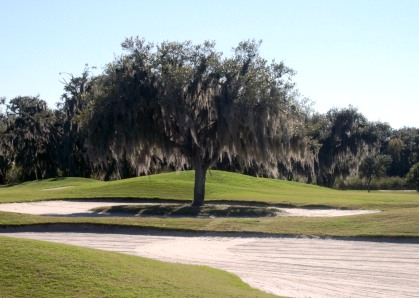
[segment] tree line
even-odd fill
[[[385,123],[368,121],[355,107],[334,108],[323,114],[314,112],[305,99],[298,92],[292,80],[294,71],[281,63],[265,61],[259,52],[260,42],[248,41],[240,43],[228,57],[217,51],[214,43],[193,44],[189,42],[166,42],[156,45],[139,38],[128,38],[122,44],[125,53],[105,66],[101,74],[93,75],[87,66],[81,75],[63,74],[63,94],[57,108],[52,109],[38,96],[19,96],[8,100],[1,98],[3,108],[0,117],[0,183],[6,183],[62,176],[78,176],[109,180],[132,177],[144,174],[183,169],[195,169],[195,199],[204,199],[205,176],[208,169],[214,168],[317,184],[330,187],[354,177],[360,177],[369,183],[374,176],[405,177],[419,160],[419,128],[394,129]]]

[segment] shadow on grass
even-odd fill
[[[278,208],[295,208],[318,209],[339,209],[344,210],[349,208],[342,207],[338,208],[333,206],[322,204],[313,204],[301,205],[301,206],[290,203],[272,203],[256,201],[240,200],[206,200],[204,206],[215,205],[237,206],[256,207],[263,207],[267,208],[271,207]],[[86,198],[79,197],[75,197],[66,199],[66,200],[88,202],[114,202],[125,203],[123,202],[132,203],[136,203],[140,204],[143,203],[176,204],[184,204],[190,206],[191,200],[169,199],[165,199],[153,197],[144,197],[140,198],[132,197],[129,198],[125,197],[84,197]],[[63,198],[50,198],[47,200],[63,200]]]
[[[279,212],[277,208],[245,206],[236,206],[216,205],[212,204],[198,207],[187,204],[161,204],[159,205],[127,205],[113,206],[99,207],[92,209],[94,212],[111,214],[116,213],[121,214],[127,214],[139,216],[152,216],[175,217],[269,217],[276,216]]]

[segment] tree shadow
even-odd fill
[[[210,204],[201,206],[193,206],[189,204],[158,204],[154,205],[124,205],[100,207],[92,209],[93,211],[110,215],[115,214],[126,214],[140,216],[150,216],[173,217],[270,217],[275,216],[279,213],[278,209],[269,207],[241,206],[234,206]]]

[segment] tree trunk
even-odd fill
[[[194,192],[194,196],[192,204],[194,206],[202,206],[204,202],[205,193],[205,189],[206,173],[207,169],[208,168],[201,164],[195,166],[195,177]]]

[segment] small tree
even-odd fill
[[[103,74],[93,79],[91,91],[92,105],[85,121],[88,134],[90,157],[99,163],[130,161],[140,172],[147,172],[153,160],[157,158],[163,162],[178,168],[191,167],[195,169],[195,180],[193,205],[200,206],[204,203],[206,172],[212,164],[224,158],[237,160],[246,165],[261,164],[275,175],[279,161],[288,161],[291,154],[305,151],[299,140],[300,116],[300,105],[296,100],[297,94],[290,79],[294,72],[282,63],[269,63],[259,56],[259,42],[242,42],[234,50],[233,56],[225,58],[215,50],[215,44],[211,42],[195,45],[190,42],[164,42],[157,47],[137,38],[129,38],[121,45],[129,53],[120,57],[107,66]]]
[[[408,184],[413,187],[419,192],[419,163],[417,163],[413,165],[407,175],[406,178]]]
[[[370,192],[371,181],[375,177],[379,177],[383,176],[386,172],[391,163],[391,157],[387,155],[370,155],[365,157],[359,167],[360,175],[361,178],[365,178],[367,183],[368,192]]]

